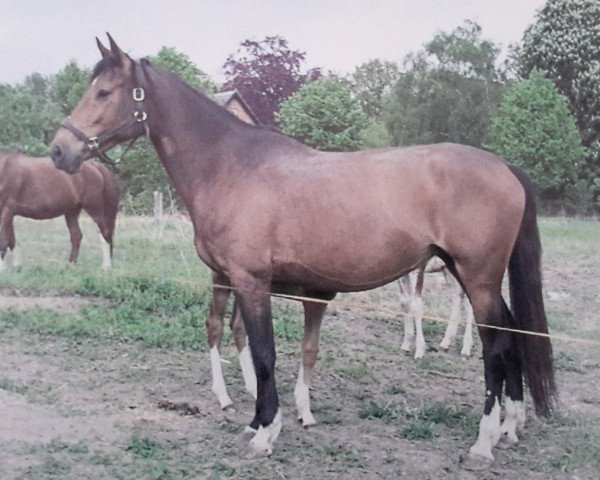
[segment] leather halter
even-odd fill
[[[88,149],[98,157],[101,161],[114,167],[116,164],[101,148],[120,131],[125,128],[132,126],[138,123],[142,123],[144,127],[146,139],[149,137],[149,128],[147,122],[147,114],[143,108],[143,102],[145,98],[145,90],[141,87],[135,87],[132,92],[132,97],[140,109],[133,112],[133,117],[116,127],[106,131],[96,136],[90,137],[66,121],[60,124],[60,127],[64,128],[72,133],[76,138],[84,143]],[[135,137],[124,152],[125,154],[136,139]]]

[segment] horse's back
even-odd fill
[[[55,168],[52,161],[49,157],[32,157],[16,152],[1,159],[0,187],[4,202],[9,202],[14,214],[35,219],[45,219],[54,218],[79,209],[80,199],[82,189],[80,179],[76,176],[71,176]]]

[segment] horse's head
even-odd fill
[[[139,66],[117,46],[109,34],[110,49],[105,48],[100,41],[96,39],[102,58],[94,69],[90,85],[82,98],[71,114],[61,125],[55,136],[50,148],[55,166],[69,173],[77,172],[83,160],[97,156],[104,157],[105,151],[126,140],[142,135],[146,128],[146,113],[143,107],[145,92],[139,81],[138,74]]]

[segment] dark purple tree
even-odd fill
[[[274,113],[279,109],[279,105],[299,89],[304,84],[319,77],[320,73],[319,69],[314,69],[302,74],[301,66],[305,59],[305,53],[290,49],[286,40],[279,36],[267,36],[264,40],[260,41],[247,40],[241,43],[239,48],[234,54],[230,55],[224,65],[226,82],[223,86],[223,91],[237,89],[258,118],[262,124],[270,125],[274,124]]]

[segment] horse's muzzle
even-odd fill
[[[63,147],[56,143],[51,146],[51,157],[55,166],[59,169],[71,174],[77,173],[79,169],[82,162],[75,157],[74,155],[70,155],[68,151]]]

